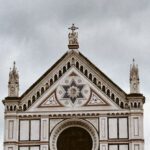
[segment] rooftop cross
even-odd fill
[[[77,29],[79,28],[74,26],[76,25],[72,24],[72,26],[67,29],[73,30],[71,31],[73,32]]]

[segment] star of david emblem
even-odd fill
[[[82,91],[82,90],[84,86],[85,85],[77,85],[75,81],[73,79],[71,83],[69,84],[71,85],[63,85],[62,87],[64,88],[65,92],[65,93],[62,98],[68,98],[73,102],[71,103],[75,103],[76,99],[80,98],[84,98],[84,97],[81,91]]]

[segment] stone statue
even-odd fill
[[[79,28],[74,26],[76,25],[72,24],[72,27],[68,28],[69,29],[73,31],[68,34],[69,42],[69,46],[68,44],[69,49],[78,49],[79,48],[78,39],[78,33],[74,31]]]

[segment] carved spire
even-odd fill
[[[74,31],[78,29],[79,28],[74,26],[76,25],[72,24],[73,25],[69,28],[67,28],[71,30],[71,33],[70,31],[68,35],[69,41],[68,48],[71,49],[78,49],[79,48],[78,37],[78,33]]]
[[[8,89],[8,96],[11,97],[18,97],[19,95],[19,75],[16,67],[16,63],[14,61],[13,68],[13,69],[10,68],[9,76]]]
[[[140,92],[139,89],[139,76],[138,65],[135,65],[135,61],[133,58],[133,62],[130,67],[130,93],[139,93]]]

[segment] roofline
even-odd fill
[[[127,93],[123,90],[115,83],[104,73],[97,67],[94,65],[96,64],[94,64],[86,57],[80,52],[78,53],[87,61],[92,65],[93,65],[94,69],[95,69],[99,72],[110,82],[118,88],[118,90],[122,92],[127,96]]]
[[[68,52],[67,52],[63,55],[62,56],[59,60],[58,58],[58,61],[55,62],[43,75],[35,82],[20,96],[21,99],[31,91],[47,74],[48,76],[48,73],[56,67],[56,65],[60,63],[61,61],[62,60],[67,56]]]
[[[51,66],[41,77],[28,88],[20,97],[20,99],[21,99],[31,91],[44,77],[49,74],[49,72],[55,68],[67,55],[68,54],[68,50],[64,55],[61,55],[63,56]],[[96,70],[101,74],[111,83],[116,87],[117,87],[118,90],[124,94],[125,94],[126,97],[127,95],[128,94],[124,91],[116,84],[106,75],[97,67],[86,57],[80,52],[78,54],[82,56],[80,57],[82,57],[93,66],[95,70]]]

